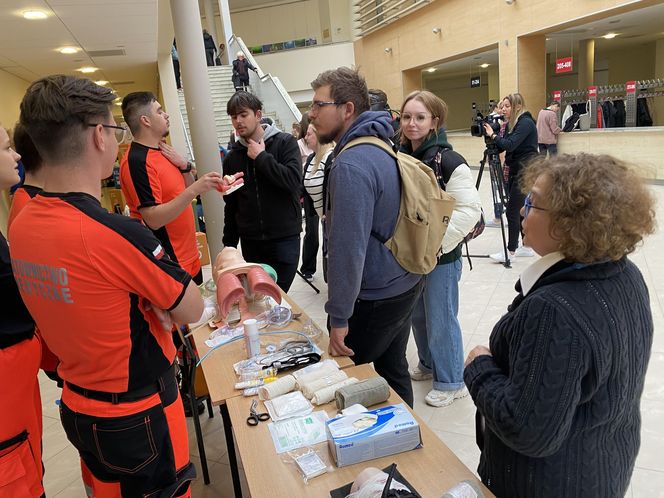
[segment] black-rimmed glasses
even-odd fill
[[[105,128],[113,129],[114,131],[115,137],[118,143],[123,143],[127,136],[127,129],[123,126],[117,125],[113,125],[101,123],[95,124],[90,123],[88,126],[95,127],[100,125]]]
[[[527,218],[531,209],[534,209],[542,211],[548,211],[548,209],[535,206],[532,203],[532,193],[529,193],[526,197],[524,201],[524,218]]]
[[[314,111],[319,112],[322,107],[332,105],[339,106],[344,104],[343,102],[329,101],[313,101],[310,107],[310,111]]]

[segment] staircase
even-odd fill
[[[226,111],[226,103],[235,92],[232,80],[232,66],[228,65],[222,66],[207,67],[212,99],[212,104],[215,121],[216,134],[218,143],[226,148],[230,140],[230,136],[233,131],[231,120]],[[185,130],[188,137],[190,137],[189,124],[183,91],[178,91],[180,110],[183,118]],[[290,130],[285,130],[282,123],[278,118],[276,112],[272,112],[267,109],[263,109],[263,116],[271,118],[277,128],[283,131],[290,132]],[[188,151],[190,158],[192,152]]]
[[[233,129],[230,118],[226,112],[226,104],[235,91],[231,80],[232,74],[232,66],[224,65],[224,66],[207,67],[212,99],[212,104],[215,121],[216,134],[218,143],[225,147],[228,145]],[[189,123],[185,101],[183,92],[179,90],[178,94],[180,109],[183,118],[186,134],[190,137]]]

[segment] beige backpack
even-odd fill
[[[394,232],[391,238],[384,240],[372,232],[373,236],[379,239],[392,253],[399,264],[407,271],[417,274],[428,274],[436,267],[438,257],[442,254],[442,242],[456,201],[440,187],[432,169],[420,161],[409,155],[401,152],[396,152],[384,141],[376,137],[365,136],[352,140],[340,151],[339,155],[349,148],[363,144],[375,145],[396,159],[401,181],[401,192],[400,207]]]

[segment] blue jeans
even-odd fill
[[[452,262],[438,265],[425,278],[425,288],[415,306],[412,317],[412,326],[418,351],[420,370],[433,373],[433,388],[440,391],[451,391],[460,389],[464,386],[463,377],[464,360],[461,328],[457,318],[459,301],[458,283],[462,272],[462,262],[460,258]]]

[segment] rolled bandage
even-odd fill
[[[314,395],[314,393],[324,388],[338,383],[348,378],[347,374],[340,370],[339,370],[324,377],[316,379],[310,382],[304,384],[300,383],[298,384],[302,392],[307,399],[311,399]]]
[[[352,377],[346,379],[342,381],[319,390],[315,392],[311,400],[312,404],[319,405],[327,403],[335,399],[335,393],[341,388],[355,384],[359,382],[357,378]]]
[[[306,367],[293,373],[293,375],[299,385],[305,384],[317,379],[327,376],[339,370],[339,364],[334,360],[328,359]]]
[[[338,389],[335,394],[336,405],[339,410],[355,404],[360,404],[367,407],[386,401],[390,395],[390,389],[387,381],[383,378],[378,376]]]
[[[259,399],[264,400],[268,400],[290,392],[294,390],[296,386],[295,378],[291,375],[287,375],[273,382],[260,386],[258,390]]]

